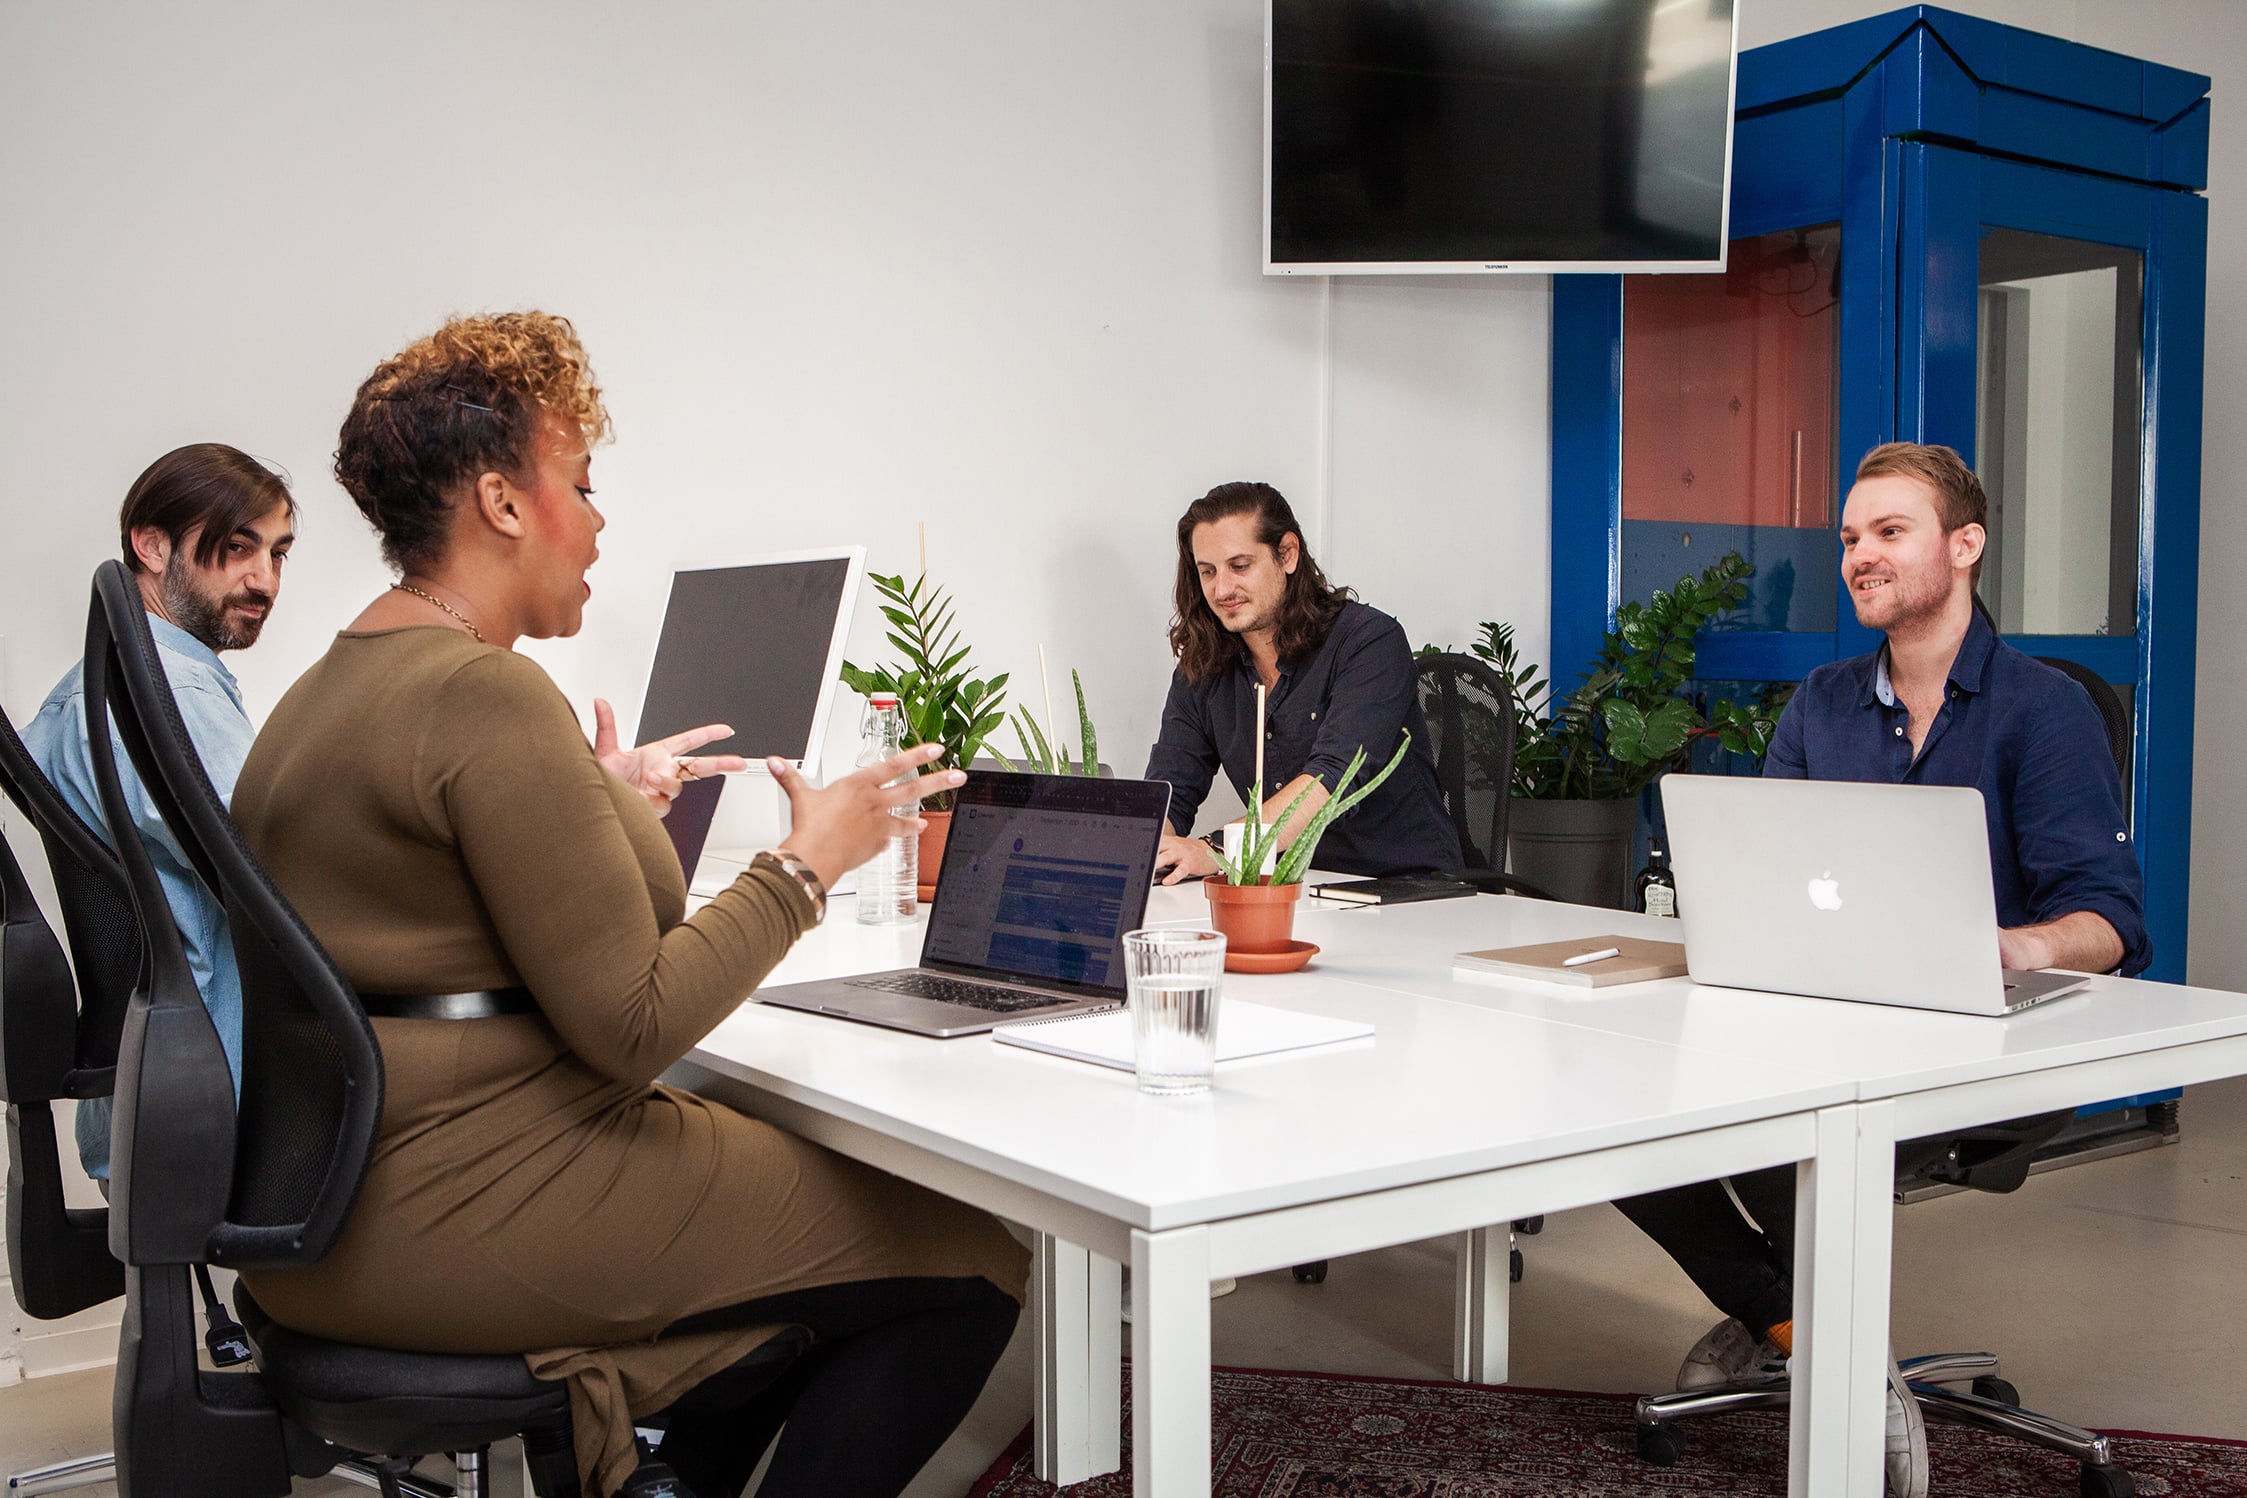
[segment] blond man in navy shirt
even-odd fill
[[[2002,963],[2008,968],[2140,972],[2151,959],[2140,869],[2132,847],[2118,774],[2098,712],[2081,684],[2001,642],[1973,600],[1987,538],[1987,497],[1973,472],[1950,448],[1893,442],[1874,449],[1860,464],[1841,520],[1842,575],[1859,622],[1886,635],[1881,650],[1812,671],[1791,700],[1773,737],[1763,773],[1770,776],[1976,787],[1985,802]],[[1691,1350],[1679,1374],[1680,1389],[1718,1385],[1782,1361],[1792,1350],[1794,1172],[1783,1169],[1695,1185],[1616,1203],[1675,1259],[1727,1317]],[[1892,1366],[1886,1479],[1895,1498],[1923,1498],[1928,1482],[1921,1414]]]

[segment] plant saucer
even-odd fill
[[[1252,953],[1228,949],[1225,958],[1225,971],[1252,974],[1272,974],[1292,972],[1303,968],[1321,950],[1317,945],[1295,939],[1276,952]]]

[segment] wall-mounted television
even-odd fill
[[[1270,275],[1722,271],[1727,233],[1736,37],[1735,0],[1269,0],[1266,51],[1265,272]]]

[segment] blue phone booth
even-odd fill
[[[2187,936],[2210,79],[1923,5],[1742,53],[1739,61],[1728,264],[1724,275],[1555,277],[1553,315],[1552,660],[1560,677],[1593,655],[1618,606],[1737,550],[1757,566],[1749,601],[1704,635],[1697,668],[1708,683],[1784,683],[1878,642],[1855,621],[1839,576],[1837,527],[1849,476],[1869,448],[1896,439],[1947,443],[1973,463],[1991,497],[1991,536],[1978,592],[2005,638],[2030,654],[2083,666],[2116,689],[2131,730],[2125,788],[2146,883],[2156,979],[2183,979]]]

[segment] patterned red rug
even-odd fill
[[[1621,1498],[1768,1498],[1786,1493],[1786,1412],[1755,1412],[1695,1421],[1681,1462],[1667,1470],[1647,1465],[1636,1454],[1631,1397],[1277,1371],[1220,1368],[1213,1371],[1213,1493],[1216,1498]],[[1930,1427],[1931,1491],[1936,1498],[2067,1498],[2078,1491],[2077,1468],[2066,1458],[1952,1425]],[[2247,1443],[2118,1432],[2117,1458],[2136,1476],[2143,1498],[2247,1498]],[[973,1487],[969,1498],[1042,1498],[1060,1491],[1032,1476],[1028,1430]],[[1127,1375],[1122,1471],[1069,1489],[1069,1498],[1130,1498],[1130,1417]]]

